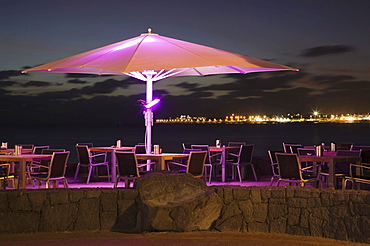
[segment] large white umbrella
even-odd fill
[[[289,70],[298,71],[298,69],[250,57],[205,46],[158,35],[154,33],[149,28],[148,32],[136,37],[99,48],[42,65],[25,70],[23,72],[71,73],[80,73],[106,75],[127,75],[146,82],[146,104],[150,104],[153,100],[152,96],[153,88],[153,82],[169,77],[180,76],[199,76],[215,74],[243,73],[276,71]],[[146,152],[150,153],[152,148],[151,129],[153,122],[153,114],[151,108],[147,108],[144,113],[145,117],[146,133],[145,138]]]

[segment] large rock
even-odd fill
[[[135,187],[139,193],[140,204],[139,213],[141,217],[141,231],[184,231],[207,230],[211,227],[212,223],[219,217],[223,204],[222,200],[214,191],[214,190],[206,185],[203,180],[195,179],[191,174],[182,174],[167,172],[165,174],[161,173],[158,175],[155,174],[140,178],[135,183]]]

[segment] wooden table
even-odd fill
[[[111,153],[111,179],[113,183],[115,182],[117,174],[116,163],[116,157],[114,153],[116,151],[135,151],[135,147],[90,147],[89,150],[95,152],[104,152]]]
[[[0,161],[11,162],[19,162],[19,189],[25,189],[26,187],[26,183],[27,179],[26,174],[26,163],[29,162],[33,161],[35,159],[51,159],[52,155],[34,154],[24,154],[20,155],[0,155]]]
[[[0,155],[5,154],[9,154],[14,153],[15,149],[14,148],[2,149],[0,147]],[[32,149],[22,149],[22,154],[32,153]]]
[[[360,164],[361,162],[361,157],[353,156],[338,156],[332,155],[316,156],[310,155],[312,156],[306,155],[300,155],[302,156],[298,156],[300,162],[317,162],[328,163],[329,168],[328,183],[329,188],[335,188],[336,181],[335,172],[336,163],[341,162],[355,162],[356,164]]]
[[[221,161],[221,168],[222,172],[221,177],[222,182],[225,182],[226,178],[226,169],[227,153],[231,151],[234,152],[240,150],[240,146],[235,146],[231,147],[227,146],[219,147],[214,146],[210,146],[209,149],[210,152],[222,152]]]
[[[185,158],[189,156],[189,154],[177,153],[163,153],[159,154],[136,154],[137,159],[146,160],[153,160],[157,161],[157,165],[155,169],[156,170],[167,170],[165,163],[166,160],[172,160],[175,158]]]

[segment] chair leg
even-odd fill
[[[208,183],[211,184],[211,180],[213,171],[213,167],[211,164],[209,168],[210,169],[209,174],[209,179]]]
[[[68,182],[66,178],[63,178],[64,186],[66,188],[70,188],[68,186]]]
[[[273,181],[274,183],[275,176],[273,175],[270,180],[270,186],[273,186]]]
[[[119,180],[120,179],[118,175],[117,176],[114,184],[114,188],[117,188]]]
[[[241,175],[240,166],[238,165],[236,166],[238,173],[240,183],[242,183],[242,179]]]
[[[79,172],[80,166],[80,165],[78,162],[76,169],[76,171],[74,177],[74,181],[75,183]]]
[[[107,169],[108,182],[110,182],[111,178],[110,177],[110,173],[109,168],[110,170],[109,165],[106,165]]]
[[[126,188],[130,187],[130,180],[129,179],[125,179],[125,186]]]
[[[88,184],[90,180],[94,167],[93,166],[89,166],[88,168],[88,172],[87,183]]]
[[[251,166],[255,180],[256,181],[258,181],[257,175],[256,174],[255,169],[253,164],[251,164]]]

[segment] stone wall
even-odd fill
[[[63,231],[109,231],[132,232],[155,231],[182,231],[205,230],[279,233],[323,237],[348,241],[370,243],[370,193],[366,191],[338,190],[291,187],[258,187],[220,186],[208,187],[201,181],[193,178],[189,175],[160,175],[137,180],[134,188],[106,189],[4,190],[0,191],[0,233],[48,232]]]

